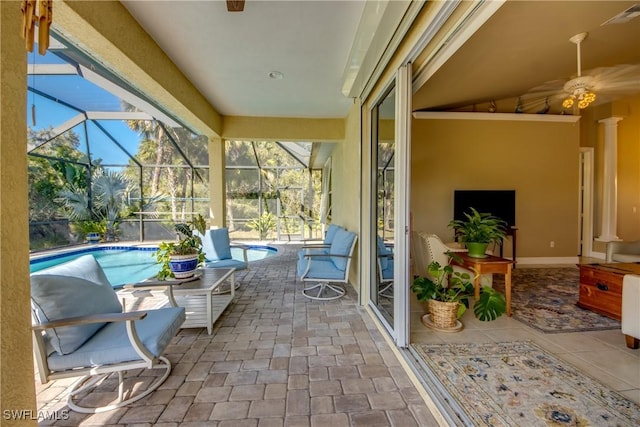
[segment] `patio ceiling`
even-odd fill
[[[391,13],[385,7],[407,7],[408,1],[247,1],[243,12],[228,12],[224,1],[144,1],[122,1],[125,7],[222,115],[300,117],[344,117],[352,101],[340,93],[349,78],[345,71],[357,56],[353,52],[371,47],[363,36],[367,31],[382,32],[395,29],[398,21],[383,20],[379,15]],[[444,111],[502,99],[517,98],[533,88],[551,81],[565,81],[576,72],[575,46],[568,41],[571,36],[586,31],[589,35],[583,46],[583,70],[625,63],[640,64],[640,26],[637,18],[618,24],[600,25],[634,5],[639,1],[495,1],[500,4],[496,13],[445,58],[429,64],[428,79],[420,83],[414,95],[414,110]],[[268,72],[277,70],[285,74],[282,80],[269,79]],[[382,11],[377,16],[369,10],[373,4]]]

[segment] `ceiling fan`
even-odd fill
[[[244,6],[245,0],[226,0],[227,8],[228,12],[240,12],[244,10]]]
[[[577,75],[569,80],[555,80],[534,88],[520,98],[524,109],[534,110],[540,106],[545,105],[539,112],[547,112],[550,104],[560,103],[563,110],[577,109],[583,109],[589,106],[597,99],[604,102],[609,102],[617,97],[640,92],[640,64],[622,64],[610,67],[602,67],[589,70],[583,73],[581,67],[581,43],[587,38],[587,33],[579,33],[570,38],[570,42],[576,44],[577,54]]]

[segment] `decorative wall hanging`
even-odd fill
[[[38,51],[41,55],[45,54],[49,46],[49,31],[52,23],[53,9],[53,0],[23,0],[21,7],[23,17],[22,26],[22,35],[26,42],[26,50],[32,53],[35,41],[34,37],[36,23],[38,26]]]

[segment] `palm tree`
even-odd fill
[[[103,222],[106,228],[106,232],[104,237],[107,242],[116,240],[117,223],[127,211],[129,204],[129,196],[133,190],[133,186],[123,173],[111,170],[107,171],[101,168],[95,168],[91,191],[92,198],[87,190],[72,185],[59,192],[59,201],[63,203],[71,220],[78,221],[92,221]]]

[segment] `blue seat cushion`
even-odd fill
[[[345,276],[345,271],[337,268],[331,259],[320,257],[314,257],[311,262],[309,271],[303,276],[307,267],[307,259],[298,260],[298,276],[307,279],[315,279],[344,280]]]
[[[333,241],[333,237],[334,238],[337,231],[341,229],[344,230],[343,228],[337,225],[333,224],[329,224],[329,225],[325,234],[324,243],[329,244]]]
[[[234,268],[237,270],[243,270],[247,268],[247,264],[246,262],[234,259],[226,259],[222,260],[205,260],[205,268]]]
[[[79,258],[48,268],[32,273],[31,276],[43,274],[52,275],[57,275],[75,277],[81,278],[92,282],[110,287],[112,286],[102,268],[93,255],[89,254],[78,257]]]
[[[382,270],[386,269],[389,262],[393,258],[383,255],[391,255],[392,253],[385,245],[383,239],[379,236],[377,236],[377,244],[378,256],[380,256],[380,261]]]
[[[333,255],[343,255],[345,256],[350,255],[352,245],[356,236],[355,233],[347,231],[343,229],[339,229],[334,236],[329,253]],[[333,256],[331,258],[336,267],[341,271],[345,271],[349,258],[337,257]]]
[[[394,276],[394,263],[390,261],[385,269],[384,267],[381,271],[383,280],[388,281],[393,280]]]
[[[47,274],[31,275],[31,302],[34,313],[40,324],[55,320],[89,315],[122,312],[122,307],[112,287],[99,284],[77,277]],[[47,337],[53,349],[62,355],[72,353],[106,324],[104,323],[93,323],[84,325],[53,328],[46,331]]]
[[[79,367],[90,367],[139,360],[140,356],[136,353],[127,336],[126,327],[126,322],[113,322],[107,324],[74,352],[67,355],[62,355],[54,353],[48,357],[49,368],[55,371],[59,371]],[[185,319],[185,311],[183,307],[170,307],[153,310],[149,310],[147,316],[143,319],[135,322],[137,332],[140,340],[149,351],[156,357],[160,356],[177,332]]]
[[[230,259],[232,258],[228,228],[221,228],[217,229],[207,230],[203,239],[202,238],[203,250],[206,260],[210,261],[214,261]]]

